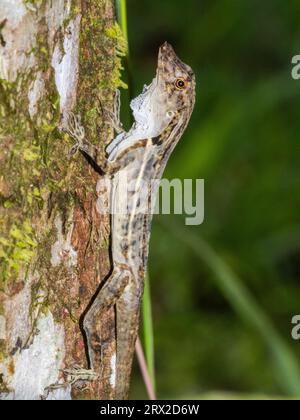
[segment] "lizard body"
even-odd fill
[[[109,307],[116,304],[117,358],[117,375],[115,395],[118,400],[127,397],[133,355],[138,329],[140,306],[143,290],[145,272],[147,263],[153,204],[152,200],[156,195],[159,183],[152,183],[153,180],[160,180],[170,155],[188,124],[195,103],[195,79],[191,68],[179,60],[171,46],[165,42],[159,50],[157,73],[151,84],[145,87],[141,95],[130,103],[135,121],[129,132],[121,132],[106,148],[107,156],[105,160],[97,161],[97,150],[85,141],[83,128],[73,121],[73,126],[68,131],[77,141],[75,147],[92,158],[111,181],[110,204],[111,218],[111,240],[113,269],[111,274],[98,294],[86,314],[83,323],[88,345],[90,368],[97,371],[99,356],[105,347],[100,338],[95,332],[95,320]],[[127,181],[126,188],[127,201],[125,211],[120,212],[118,208],[125,177]]]

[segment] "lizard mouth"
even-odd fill
[[[194,78],[194,73],[190,67],[179,59],[174,50],[172,46],[168,42],[164,42],[159,49],[158,60],[157,71],[158,69],[158,75],[163,75],[169,71],[178,68],[182,71],[186,73],[191,79]]]
[[[178,61],[178,57],[177,57],[173,48],[168,42],[164,42],[159,49],[158,60],[158,67],[159,67],[164,63],[168,61],[174,61],[177,59]]]
[[[159,53],[163,55],[176,55],[172,46],[166,41],[161,45],[159,49]]]

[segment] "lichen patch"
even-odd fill
[[[58,215],[55,220],[55,225],[57,232],[57,241],[52,245],[51,250],[51,263],[53,267],[57,267],[61,264],[65,264],[69,268],[77,265],[77,253],[74,249],[71,244],[73,229],[74,226],[72,222],[65,236],[63,233],[63,227],[61,218]]]
[[[2,30],[2,34],[6,44],[4,49],[1,50],[0,65],[0,77],[11,82],[15,81],[20,70],[29,69],[35,64],[35,59],[34,55],[31,51],[35,43],[37,31],[38,30],[36,21],[33,14],[26,8],[22,0],[1,0],[1,19],[8,19]]]
[[[110,385],[114,388],[115,388],[116,382],[116,353],[113,353],[111,357],[111,370],[110,381]]]
[[[28,100],[29,102],[28,109],[30,117],[33,118],[36,114],[38,109],[37,105],[39,100],[43,95],[45,91],[45,83],[42,72],[40,70],[37,74],[35,79],[31,84],[29,88],[28,95]]]
[[[55,83],[60,96],[60,107],[63,117],[62,126],[64,126],[64,118],[68,112],[72,110],[76,100],[76,88],[78,80],[78,65],[79,43],[79,33],[81,16],[79,13],[75,18],[70,21],[65,30],[63,44],[63,50],[62,50],[59,42],[56,43],[52,57],[51,63],[55,73]]]
[[[14,399],[27,400],[31,399],[34,400],[40,399],[48,386],[55,384],[58,380],[61,366],[64,356],[64,331],[62,326],[55,323],[52,314],[49,312],[46,316],[42,316],[37,323],[37,330],[40,332],[35,336],[31,345],[23,350],[15,356],[15,370],[11,381],[9,385],[14,393]]]

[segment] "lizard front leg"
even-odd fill
[[[85,130],[81,123],[81,119],[79,115],[75,115],[75,114],[71,112],[68,117],[67,126],[64,130],[76,141],[75,145],[70,149],[69,155],[72,156],[79,150],[89,157],[96,166],[104,173],[108,174],[112,174],[119,169],[119,165],[116,163],[108,161],[105,157],[104,153],[101,153],[99,149],[94,145],[87,141],[85,137]]]
[[[124,130],[123,125],[120,120],[120,91],[118,88],[115,93],[114,101],[114,105],[113,112],[109,110],[105,109],[103,109],[103,111],[107,118],[109,123],[114,129],[118,134],[125,131]]]

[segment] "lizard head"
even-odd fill
[[[142,93],[137,97],[131,101],[130,106],[133,112],[134,120],[135,121],[128,133],[121,133],[106,149],[109,155],[109,159],[113,160],[120,152],[133,145],[141,139],[152,139],[154,145],[161,145],[161,149],[168,147],[170,142],[175,146],[186,126],[190,118],[195,102],[195,77],[191,68],[180,60],[175,53],[171,45],[166,42],[159,48],[158,61],[156,75],[152,82],[147,86],[145,85]]]
[[[159,49],[157,72],[157,78],[159,94],[160,98],[165,101],[166,106],[173,112],[180,110],[193,108],[195,100],[195,78],[194,73],[190,67],[179,59],[175,53],[171,45],[166,42]]]
[[[159,48],[158,61],[156,75],[151,84],[144,87],[143,92],[131,102],[131,106],[136,124],[144,130],[145,136],[154,137],[161,134],[165,128],[169,126],[174,119],[179,118],[188,121],[192,112],[195,101],[195,77],[191,68],[180,60],[175,53],[171,45],[166,42]]]

